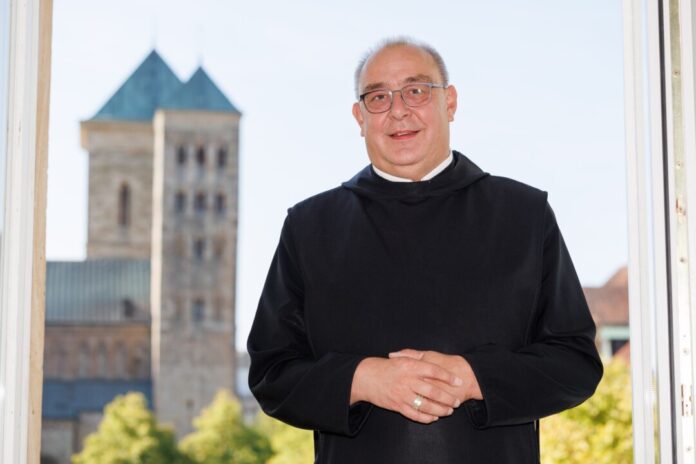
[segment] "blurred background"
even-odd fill
[[[106,421],[103,409],[118,395],[139,391],[140,397],[121,397],[120,408],[155,408],[158,420],[172,425],[179,439],[200,430],[191,423],[224,387],[238,398],[218,396],[216,410],[247,419],[234,426],[254,431],[259,451],[250,462],[279,461],[279,448],[293,449],[294,438],[276,438],[295,433],[271,422],[251,423],[257,411],[246,385],[245,340],[288,206],[349,179],[369,161],[350,110],[354,99],[353,72],[361,55],[382,38],[405,34],[431,44],[442,53],[459,96],[459,108],[451,128],[452,145],[489,173],[510,177],[547,191],[599,328],[598,345],[607,359],[618,352],[627,362],[628,314],[626,270],[627,250],[621,2],[606,0],[514,2],[500,0],[427,3],[412,1],[297,2],[147,1],[94,2],[66,0],[55,3],[54,16],[49,150],[47,257],[47,319],[42,450],[46,462],[62,463],[85,448],[85,439]],[[311,436],[301,435],[298,456],[310,451]],[[206,449],[191,439],[187,449]],[[567,453],[556,462],[570,462]]]

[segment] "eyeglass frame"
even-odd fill
[[[424,106],[432,100],[432,89],[437,88],[446,89],[449,85],[441,84],[437,84],[429,82],[412,82],[405,85],[400,89],[393,90],[385,88],[379,88],[371,90],[360,95],[358,101],[362,101],[365,108],[370,114],[381,114],[390,111],[393,106],[394,98],[393,94],[399,91],[403,104],[411,108],[414,108]],[[403,96],[402,91],[406,88],[414,85],[427,85],[429,88],[428,100],[418,105],[411,105],[407,103]],[[384,91],[388,92],[390,99],[390,104],[388,108],[383,111],[374,112],[369,109],[364,99],[365,96],[376,91]]]

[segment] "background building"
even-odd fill
[[[628,269],[624,266],[619,269],[600,287],[584,287],[584,293],[597,328],[597,338],[600,354],[605,360],[616,355],[630,361],[629,329]]]
[[[191,421],[222,387],[235,391],[235,302],[238,170],[238,140],[240,113],[200,66],[186,83],[179,79],[156,51],[152,51],[95,115],[81,124],[81,145],[89,153],[88,243],[85,262],[48,262],[46,282],[45,372],[44,376],[42,454],[46,462],[68,463],[70,455],[80,449],[85,436],[97,427],[103,407],[117,395],[132,391],[144,392],[160,421],[173,425],[179,436],[191,430]]]

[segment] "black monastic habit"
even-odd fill
[[[603,370],[594,342],[595,329],[576,273],[545,192],[513,180],[487,174],[459,152],[454,152],[454,162],[431,180],[411,183],[390,182],[376,175],[370,165],[342,186],[307,199],[289,209],[266,281],[248,342],[251,364],[248,384],[265,413],[295,426],[314,430],[316,462],[322,464],[447,464],[523,464],[539,462],[537,419],[580,404],[594,392]],[[385,356],[406,347],[461,355],[471,364],[485,399],[467,401],[452,414],[426,426],[365,402],[349,406],[352,377],[359,362],[367,356]]]

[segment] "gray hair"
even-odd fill
[[[387,48],[398,46],[404,46],[416,48],[422,50],[432,57],[442,77],[444,86],[448,86],[449,78],[446,66],[442,57],[436,49],[428,44],[416,40],[407,36],[400,36],[398,37],[384,39],[375,46],[366,52],[359,61],[354,74],[354,87],[356,98],[359,98],[359,80],[366,63],[372,57],[379,52]]]

